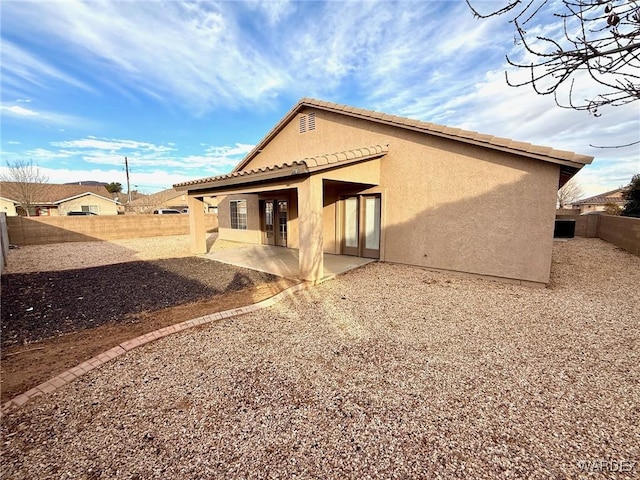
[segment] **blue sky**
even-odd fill
[[[146,1],[82,2],[73,0],[32,2],[7,0],[1,4],[1,163],[18,158],[32,159],[54,183],[88,180],[125,183],[124,156],[129,158],[132,188],[149,194],[183,181],[228,172],[301,97],[311,97],[569,150],[597,157],[577,178],[587,196],[626,185],[634,174],[640,172],[640,146],[602,150],[589,145],[623,145],[639,139],[640,112],[637,104],[604,111],[601,117],[556,107],[552,97],[536,95],[529,87],[511,88],[504,83],[505,55],[521,56],[506,18],[475,20],[464,1],[340,2],[239,1],[219,2]],[[536,25],[529,29],[552,35],[554,25]],[[485,11],[501,3],[475,2]]]

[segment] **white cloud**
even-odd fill
[[[213,146],[206,149],[207,155],[228,157],[241,155],[243,156],[250,152],[254,147],[256,145],[236,143],[234,146]]]
[[[78,0],[69,0],[61,3],[41,2],[36,10],[29,3],[11,2],[3,7],[3,16],[12,19],[2,26],[14,35],[27,30],[31,38],[40,38],[45,42],[55,42],[77,63],[85,65],[84,73],[100,83],[112,81],[134,92],[143,93],[159,99],[186,106],[194,111],[204,112],[219,104],[227,105],[253,103],[282,87],[281,73],[247,41],[232,15],[225,13],[223,5],[174,2],[82,2]],[[33,71],[38,67],[44,70],[45,65],[34,65]]]
[[[38,148],[6,153],[10,156],[32,158],[50,166],[54,160],[64,172],[78,169],[84,172],[85,164],[117,167],[124,172],[124,158],[127,157],[130,171],[139,176],[159,175],[160,170],[169,175],[190,179],[229,172],[255,145],[238,143],[227,146],[208,146],[201,152],[177,156],[174,152],[179,148],[175,145],[170,147],[136,140],[88,137],[82,139],[50,142],[50,146],[59,148]]]
[[[246,3],[248,7],[254,11],[258,11],[266,20],[270,26],[275,26],[288,17],[295,9],[295,3],[288,0],[248,0]]]
[[[27,85],[51,88],[53,82],[62,82],[87,91],[95,91],[92,87],[42,60],[36,57],[33,53],[26,50],[14,43],[3,38],[2,47],[2,71],[3,77],[2,81],[5,86],[11,86],[20,91],[29,92]],[[20,99],[19,102],[29,102],[30,100]],[[2,15],[7,15],[4,11]],[[5,10],[5,4],[2,9]],[[3,21],[3,29],[5,24]]]
[[[106,138],[98,138],[90,135],[88,138],[77,140],[52,142],[51,145],[60,147],[82,149],[91,149],[112,151],[127,150],[136,150],[156,152],[160,153],[173,151],[176,148],[160,145],[156,145],[151,143],[129,140],[125,140]]]
[[[38,112],[31,110],[18,106],[6,106],[2,105],[4,106],[0,106],[0,111],[3,111],[5,115],[8,114],[12,114],[16,116],[39,116]]]
[[[98,128],[97,122],[71,115],[48,111],[38,111],[34,109],[25,108],[19,105],[1,105],[0,108],[2,115],[3,122],[7,119],[15,122],[34,123],[43,126],[62,126],[69,127]]]
[[[26,157],[33,158],[40,160],[47,160],[72,157],[74,155],[73,152],[65,151],[52,151],[47,149],[41,148],[36,148],[24,152]]]

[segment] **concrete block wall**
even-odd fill
[[[575,220],[575,235],[578,236],[590,238],[594,238],[598,237],[598,227],[600,215],[567,215],[560,214],[556,215],[556,219],[570,219]]]
[[[640,256],[640,218],[605,215],[595,215],[599,217],[598,236],[602,239],[634,254]]]
[[[10,243],[20,245],[32,245],[87,241],[102,241],[159,236],[184,235],[189,234],[189,215],[133,215],[111,216],[71,216],[49,217],[7,217],[8,234]],[[218,227],[217,215],[207,214],[205,218],[205,224],[207,231],[212,231]]]
[[[576,222],[575,235],[590,238],[600,238],[619,247],[640,256],[640,218],[616,216],[601,214],[591,214],[589,215],[557,215],[557,219],[574,219]]]

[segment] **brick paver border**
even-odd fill
[[[2,407],[1,415],[22,406],[33,398],[50,393],[92,370],[124,354],[128,351],[163,337],[195,327],[227,318],[245,314],[271,306],[291,296],[296,292],[307,288],[312,284],[303,282],[290,287],[269,298],[251,305],[211,314],[162,328],[126,341],[46,381],[6,402]]]

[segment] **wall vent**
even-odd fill
[[[304,116],[300,116],[299,121],[299,132],[302,133],[306,132],[306,125],[307,117],[303,115]]]
[[[315,119],[316,115],[315,113],[310,113],[308,116],[308,131],[315,130],[315,127],[316,123],[315,124],[316,117]]]

